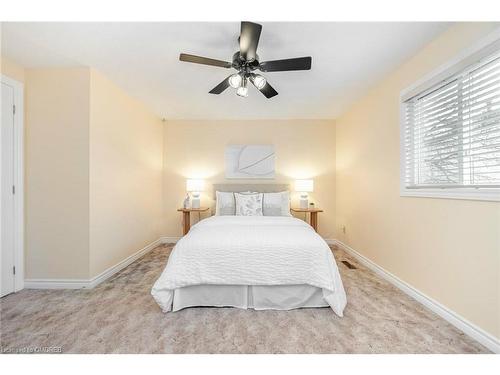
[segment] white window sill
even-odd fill
[[[437,198],[448,199],[476,200],[487,201],[500,201],[500,189],[477,189],[473,188],[469,189],[465,188],[449,189],[409,189],[403,188],[400,193],[400,196],[407,197]]]

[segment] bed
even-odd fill
[[[152,288],[151,294],[164,312],[177,311],[189,307],[204,306],[286,310],[298,308],[329,307],[339,316],[343,316],[343,311],[346,304],[346,296],[334,257],[327,243],[305,221],[289,216],[225,216],[217,215],[202,220],[193,226],[187,235],[180,239],[172,251],[165,269]],[[214,187],[214,189],[230,191],[281,191],[283,186],[267,184],[259,186],[235,185]]]

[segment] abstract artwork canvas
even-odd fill
[[[275,177],[275,160],[274,145],[227,145],[225,151],[225,177],[229,179],[271,179]]]

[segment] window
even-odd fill
[[[500,48],[471,64],[448,76],[443,80],[403,100],[402,105],[402,195],[427,196],[439,196],[453,198],[470,198],[500,200]]]

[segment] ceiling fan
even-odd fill
[[[278,95],[278,92],[268,83],[266,78],[259,74],[254,73],[255,69],[264,72],[272,72],[302,70],[311,70],[312,57],[303,57],[260,62],[256,51],[258,46],[262,25],[250,22],[243,21],[241,24],[241,30],[239,39],[240,50],[235,53],[232,58],[232,62],[228,62],[199,56],[181,53],[179,59],[181,61],[214,66],[225,68],[235,68],[238,72],[231,75],[211,90],[209,93],[214,94],[220,94],[230,86],[237,89],[236,94],[245,98],[248,94],[248,80],[268,99]]]

